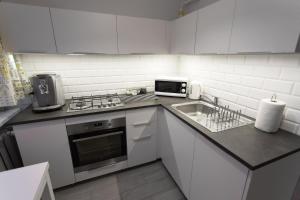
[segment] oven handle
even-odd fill
[[[123,133],[123,131],[117,131],[119,132],[114,132],[107,134],[100,135],[88,137],[79,139],[75,139],[71,141],[74,143],[75,143],[89,140],[94,139],[106,137],[108,136],[119,135]]]

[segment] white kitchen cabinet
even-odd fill
[[[117,22],[118,42],[119,54],[142,53],[152,53],[163,54],[168,53],[167,30],[166,31],[168,21],[161,20],[141,18],[130,17],[124,16],[117,16]]]
[[[199,134],[183,122],[168,111],[164,110],[163,112],[163,116],[160,116],[160,132],[161,136],[160,149],[161,158],[163,163],[171,175],[186,197],[188,198],[189,196],[192,168],[193,159],[194,145],[195,134]]]
[[[231,53],[244,52],[261,52],[284,53],[295,52],[296,47],[300,31],[300,0],[288,0],[284,1],[280,0],[237,0],[235,17],[232,34],[230,51]]]
[[[116,16],[114,15],[80,11],[70,10],[51,8],[51,15],[53,22],[54,33],[57,45],[57,49],[59,53],[98,53],[117,54],[117,39],[116,20]]]
[[[28,124],[20,125],[13,126],[14,131],[23,162],[25,166],[45,162],[49,162],[50,166],[50,175],[52,183],[54,188],[56,188],[71,184],[75,182],[73,168],[69,146],[66,128],[64,120],[54,120],[52,121],[40,122]]]
[[[152,161],[156,160],[157,156],[157,107],[152,107],[150,108],[143,108],[134,110],[126,111],[127,142],[128,167],[131,167],[142,164]]]
[[[194,156],[192,177],[190,195],[190,200],[211,199],[234,200],[242,200],[243,192],[245,187],[249,169],[243,165],[221,150],[198,133],[195,138],[195,149]]]
[[[171,43],[170,47],[171,49],[171,53],[176,54],[194,54],[195,45],[196,31],[197,11],[195,11],[183,17],[177,19],[171,22],[170,21]]]
[[[231,32],[234,13],[235,4],[236,0],[219,0],[205,7],[198,10],[197,28],[196,41],[195,54],[212,53],[224,54],[228,53],[230,41]]]
[[[56,53],[56,48],[55,43],[49,10],[49,8],[45,7],[33,6],[17,4],[12,3],[0,2],[0,29],[1,37],[3,41],[5,47],[8,51],[26,53],[37,53],[35,52],[44,53]]]

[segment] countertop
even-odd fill
[[[22,199],[23,200],[35,200],[39,199],[44,189],[44,185],[46,181],[47,177],[47,172],[49,167],[49,163],[42,163],[29,166],[11,170],[5,171],[0,173],[0,189],[1,199],[10,200]]]
[[[12,118],[20,111],[20,108],[15,108],[11,109],[3,111],[0,112],[0,128]]]
[[[233,157],[251,170],[255,170],[285,157],[296,152],[300,151],[300,137],[298,136],[283,130],[279,130],[278,132],[273,134],[265,133],[255,128],[253,124],[231,129],[216,133],[211,132],[202,126],[179,112],[172,107],[171,106],[172,104],[186,102],[191,100],[182,98],[166,97],[160,97],[158,98],[146,101],[139,101],[127,103],[124,106],[107,109],[103,109],[77,112],[66,112],[67,108],[65,105],[61,110],[43,113],[33,113],[30,107],[21,112],[8,122],[7,125],[14,125],[30,123],[57,119],[61,119],[73,117],[110,112],[154,106],[162,106],[198,132],[210,141]]]

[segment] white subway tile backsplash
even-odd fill
[[[277,92],[279,92],[289,94],[291,91],[293,84],[293,82],[282,81],[276,80],[270,80],[268,79],[264,81],[264,84],[263,89],[272,91]]]
[[[294,86],[293,93],[291,94],[298,96],[300,96],[300,83],[296,83]]]
[[[226,74],[225,80],[228,82],[238,84],[241,82],[241,77],[236,75]]]
[[[299,125],[296,123],[295,123],[285,120],[283,120],[281,124],[281,127],[279,127],[292,133],[298,134],[297,133],[297,129],[298,131]]]
[[[234,68],[234,73],[244,75],[249,76],[253,74],[254,68],[253,66],[243,65],[236,65]]]
[[[246,109],[244,114],[250,117],[255,118],[256,118],[257,114],[257,110],[249,108]]]
[[[256,88],[262,88],[264,81],[265,80],[261,78],[249,77],[241,77],[241,84],[245,86]]]
[[[203,82],[205,93],[219,97],[219,101],[221,105],[229,105],[233,110],[241,109],[243,113],[255,119],[259,102],[263,98],[270,98],[275,92],[279,100],[285,101],[287,105],[285,115],[285,119],[282,123],[281,128],[300,135],[300,121],[299,117],[300,109],[300,54],[277,54],[255,55],[212,55],[190,56],[152,55],[91,55],[77,56],[57,55],[25,54],[21,56],[24,68],[29,75],[36,73],[55,72],[62,75],[66,98],[83,95],[114,93],[125,93],[126,88],[137,87],[145,87],[150,91],[154,91],[154,78],[165,75],[185,76],[192,80],[197,80]]]
[[[249,96],[250,97],[258,100],[266,98],[271,98],[271,96],[275,93],[273,92],[272,92],[264,90],[252,88],[253,89],[250,89],[248,94],[245,96]]]
[[[267,66],[269,67],[257,65],[253,67],[253,72],[252,76],[259,77],[267,78],[271,78],[278,79],[280,75],[281,71],[281,68],[279,67],[275,67]]]
[[[291,68],[285,67],[284,69],[283,67],[280,78],[283,80],[295,81],[299,81],[300,83],[300,67],[296,68]]]
[[[287,106],[288,107],[300,110],[300,97],[298,97],[290,95],[278,94],[277,97],[279,99],[285,102],[286,102]]]
[[[232,64],[236,64],[234,65],[239,64],[244,64],[245,62],[245,56],[243,55],[232,55],[228,57],[228,63]]]
[[[285,115],[285,119],[296,123],[300,124],[300,111],[299,111],[292,109],[287,109]]]
[[[259,101],[251,98],[240,96],[239,95],[237,102],[237,104],[244,106],[248,108],[255,109],[257,109],[259,104]]]
[[[297,54],[271,54],[270,57],[270,64],[273,65],[285,67],[294,66],[298,66],[299,64],[299,55]]]
[[[269,60],[269,56],[263,55],[247,55],[245,59],[245,64],[256,65],[263,65],[267,64]]]
[[[118,56],[112,55],[89,55],[79,56],[55,55],[23,54],[21,57],[24,68],[28,75],[36,73],[54,72],[59,74],[62,76],[65,92],[65,98],[70,98],[74,96],[97,94],[113,93],[117,92],[125,93],[126,88],[139,87],[147,87],[148,89],[153,91],[154,79],[159,76],[168,75],[177,75],[178,71],[177,64],[177,56],[157,55],[122,55]]]

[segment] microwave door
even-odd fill
[[[155,91],[159,92],[170,93],[181,93],[181,82],[177,82],[161,81],[157,81],[155,84]]]

